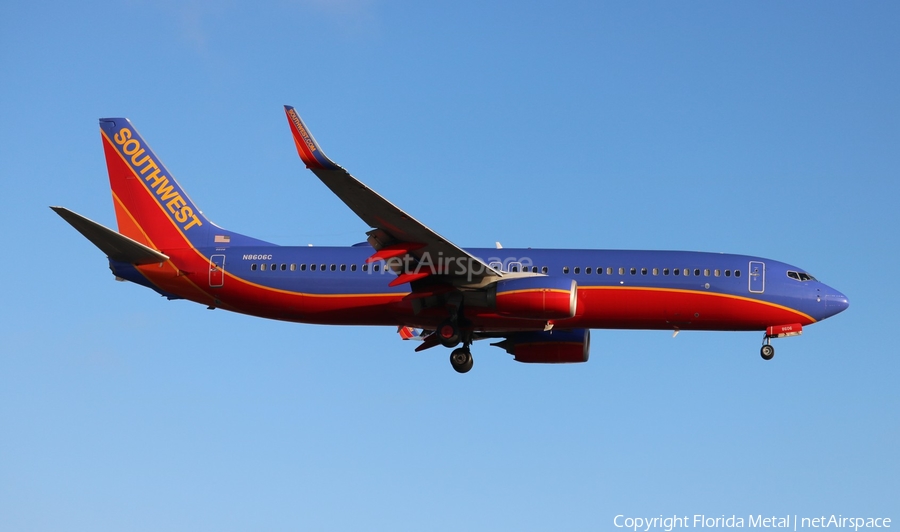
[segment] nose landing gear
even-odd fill
[[[761,357],[765,360],[770,360],[774,357],[775,351],[773,346],[768,343],[768,338],[766,338],[766,342],[761,348],[760,353]]]
[[[760,352],[761,357],[765,360],[771,360],[774,356],[775,352],[774,348],[770,344],[770,339],[775,338],[781,338],[793,336],[798,336],[802,334],[802,324],[798,323],[768,327],[765,333],[762,346]]]

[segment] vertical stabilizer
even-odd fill
[[[211,225],[175,180],[132,125],[127,118],[100,118],[100,126],[119,232],[140,243],[155,249],[161,250],[203,246],[208,243]]]

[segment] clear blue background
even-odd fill
[[[900,518],[898,362],[898,170],[900,163],[900,8],[893,2],[420,2],[347,0],[134,2],[5,2],[0,11],[0,153],[3,303],[0,307],[0,530],[609,530],[615,515],[848,515]],[[115,227],[97,118],[127,115],[207,215],[224,227],[282,244],[344,245],[362,241],[367,228],[298,161],[281,105],[295,105],[329,156],[388,198],[460,245],[705,250],[759,255],[798,265],[850,296],[850,310],[777,345],[773,362],[759,359],[760,334],[594,331],[590,363],[570,366],[520,365],[499,349],[477,343],[475,369],[463,377],[452,371],[442,348],[418,354],[390,328],[344,328],[277,323],[167,300],[136,285],[115,283],[101,254],[46,207],[60,204]]]

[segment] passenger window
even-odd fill
[[[298,266],[294,263],[293,262],[290,266],[290,271],[296,271],[297,267]]]
[[[659,269],[657,268],[653,268],[652,272],[654,276],[658,276],[659,272]]]
[[[347,268],[345,264],[341,264],[343,265],[340,265],[340,271],[345,272]]]
[[[690,274],[690,269],[686,268],[684,268],[683,271],[684,276],[689,276]]]
[[[260,266],[261,271],[266,271],[267,267],[267,265],[263,263]]]
[[[574,269],[574,273],[576,274],[580,274],[580,267],[575,267]]]
[[[708,277],[710,274],[710,270],[708,269],[704,269],[704,276]]]
[[[586,267],[585,269],[585,273],[587,274],[591,274],[592,272],[592,268],[590,267]]]
[[[330,266],[330,270],[332,271],[336,271],[336,266],[335,264],[331,264]]]
[[[373,270],[374,272],[378,272],[379,270],[379,265],[375,264],[374,266],[373,264]]]
[[[673,270],[673,274],[676,276],[680,275],[680,271],[682,270],[676,268],[676,269]]]
[[[364,264],[361,266],[361,270],[364,272],[368,271],[368,265],[366,264]]]
[[[255,271],[257,270],[257,266],[256,264],[252,264],[251,267],[251,271]]]
[[[288,266],[284,263],[281,264],[281,269],[282,271],[286,271],[287,267]]]
[[[624,267],[619,267],[618,271],[619,275],[623,275],[625,274],[625,270]]]
[[[271,263],[271,270],[274,271],[277,269],[277,264],[273,263],[272,265]]]
[[[300,265],[300,271],[306,271],[306,265],[305,263]]]
[[[357,270],[357,265],[355,264],[351,264],[350,269],[353,273],[354,272]]]
[[[549,271],[547,266],[543,266],[541,269],[541,272],[545,274],[549,273],[547,272]]]
[[[741,275],[741,271],[739,270],[735,270],[734,273],[735,277],[740,277]]]
[[[607,270],[607,275],[612,275],[613,273],[613,269],[612,267],[608,267]]]
[[[719,277],[720,275],[720,271],[719,269],[715,269],[714,271],[714,275],[715,277]]]
[[[647,275],[648,271],[647,268],[642,268],[641,270],[641,274],[643,275]]]
[[[326,271],[326,264],[321,264],[320,267],[320,271]]]
[[[538,273],[538,267],[536,266],[532,266],[532,273]]]
[[[664,268],[663,270],[663,274],[664,276],[668,276],[669,274],[669,270],[668,268]]]
[[[601,267],[597,267],[596,271],[597,275],[601,275],[604,273],[604,269]]]
[[[730,277],[731,275],[731,270],[726,269],[725,271],[725,275],[726,277]]]
[[[564,274],[568,274],[569,273],[569,269],[568,266],[564,266],[563,268],[563,272]]]
[[[696,276],[700,276],[700,269],[695,269],[694,271],[694,275]]]
[[[317,269],[317,265],[315,264],[311,264],[310,266],[310,270],[312,271],[316,271]]]

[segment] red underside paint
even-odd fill
[[[536,319],[564,319],[572,316],[571,299],[571,292],[558,290],[544,289],[533,289],[529,290],[520,290],[504,293],[497,292],[496,303],[498,313],[509,316],[524,316]]]
[[[708,292],[652,289],[635,287],[580,287],[578,309],[574,320],[580,323],[601,323],[595,326],[578,325],[587,328],[664,329],[703,330],[764,330],[773,323],[788,323],[797,322],[808,324],[815,322],[811,317],[788,308],[749,298]]]

